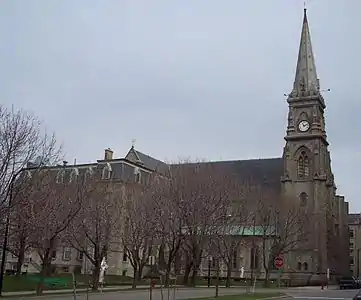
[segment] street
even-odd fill
[[[334,287],[323,290],[319,287],[305,287],[303,288],[293,288],[281,290],[283,292],[297,300],[297,299],[302,300],[351,300],[354,295],[356,294],[357,290],[340,290]],[[138,291],[128,291],[106,292],[102,294],[89,294],[88,300],[146,300],[150,299],[149,295],[149,291],[140,290]],[[214,288],[197,288],[193,289],[181,288],[175,290],[175,299],[173,289],[170,290],[169,299],[167,290],[163,290],[163,299],[170,300],[176,299],[177,300],[201,297],[214,296],[215,292]],[[219,295],[239,294],[245,292],[245,288],[238,288],[220,288]],[[74,295],[49,295],[47,296],[42,296],[41,299],[46,300],[56,299],[61,300],[74,300]],[[160,290],[154,290],[152,300],[160,300],[162,299]],[[86,294],[80,294],[75,298],[78,300],[87,300]],[[263,289],[259,288],[256,292],[262,292],[281,291],[279,290]],[[17,298],[11,298],[14,299],[27,299],[25,296]],[[31,297],[31,299],[35,299],[38,297]]]
[[[351,290],[341,290],[336,287],[332,287],[329,289],[322,290],[318,287],[305,287],[303,288],[295,288],[289,289],[285,292],[296,300],[304,300],[308,299],[313,300],[348,300],[353,298],[357,292],[357,289]]]

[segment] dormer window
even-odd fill
[[[102,171],[102,179],[110,179],[112,170],[110,163],[106,163],[106,164]]]
[[[88,168],[85,172],[84,177],[84,181],[86,181],[90,179],[93,174],[93,169],[92,167],[88,167]]]
[[[79,171],[78,168],[74,168],[74,170],[73,168],[70,174],[69,181],[69,182],[73,182],[79,175]]]
[[[139,168],[140,167],[135,167],[134,170],[135,182],[140,183],[141,179],[141,172]]]
[[[60,170],[57,174],[56,179],[56,183],[64,183],[65,172],[64,170]]]

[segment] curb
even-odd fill
[[[264,298],[256,299],[257,300],[263,300],[278,299],[284,299],[289,298],[293,299],[293,297],[286,295],[282,295],[284,296],[277,296]]]

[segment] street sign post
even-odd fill
[[[281,269],[282,268],[284,264],[284,260],[283,257],[279,256],[277,256],[274,260],[274,264],[277,269]]]
[[[281,270],[284,264],[284,260],[283,257],[279,256],[277,256],[274,260],[274,266],[279,270],[278,273],[279,273],[278,276],[278,286],[280,289],[281,281]]]

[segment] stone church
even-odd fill
[[[331,157],[328,148],[329,143],[327,138],[324,113],[326,106],[317,74],[315,60],[312,49],[310,33],[306,9],[304,13],[295,77],[292,90],[287,99],[289,109],[283,156],[279,158],[257,159],[233,161],[225,161],[211,162],[211,164],[221,164],[231,172],[236,172],[241,180],[251,180],[261,185],[265,182],[284,197],[288,199],[298,199],[299,205],[306,206],[310,213],[314,234],[307,249],[291,254],[287,262],[289,269],[323,276],[327,275],[327,268],[333,275],[347,274],[349,270],[348,235],[347,219],[348,213],[348,205],[343,196],[337,195],[335,182],[331,167]],[[132,147],[125,159],[133,161],[142,160],[142,154]],[[159,167],[164,167],[162,163],[154,160],[149,167],[155,170]],[[301,268],[307,264],[307,271]]]
[[[306,9],[304,15],[295,77],[293,87],[287,99],[289,109],[283,156],[278,158],[257,159],[230,161],[206,162],[212,164],[218,164],[239,176],[240,181],[251,180],[262,185],[266,182],[270,186],[282,196],[299,201],[299,205],[307,206],[314,230],[314,234],[308,248],[291,255],[286,259],[288,268],[301,273],[305,271],[301,267],[307,264],[307,273],[317,276],[325,276],[328,270],[334,275],[341,275],[349,272],[348,228],[347,223],[348,205],[343,196],[337,195],[336,186],[331,168],[331,159],[326,132],[324,111],[326,107],[326,103],[321,91],[313,53]],[[59,166],[54,168],[60,175],[64,172],[90,172],[94,169],[99,171],[103,180],[112,179],[123,181],[136,178],[140,181],[143,173],[162,172],[168,169],[168,165],[141,152],[132,147],[124,158],[113,158],[113,152],[109,149],[105,149],[105,158],[92,164]],[[119,262],[113,264],[109,262],[110,268],[108,273],[125,273],[125,262],[114,258]]]

